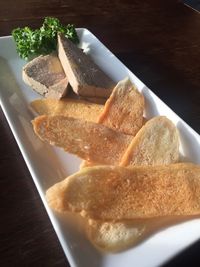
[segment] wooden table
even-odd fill
[[[84,27],[90,30],[117,56],[153,91],[193,128],[200,134],[200,36],[199,32],[200,26],[200,14],[185,6],[179,1],[167,1],[145,0],[130,1],[126,0],[94,1],[50,0],[46,1],[38,0],[22,0],[14,1],[1,1],[0,16],[0,36],[9,35],[12,29],[21,26],[29,25],[33,27],[39,26],[46,15],[59,18],[64,23],[73,23],[78,27]],[[2,111],[0,111],[0,211],[0,266],[69,266],[39,196],[31,177]],[[183,266],[183,262],[189,266],[197,266],[200,262],[200,256],[199,252],[200,241],[192,246],[164,266]]]

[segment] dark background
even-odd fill
[[[184,0],[183,3],[194,9],[198,11],[200,11],[200,1],[196,0]]]
[[[47,1],[37,0],[1,1],[0,0],[0,36],[10,35],[12,29],[29,25],[34,28],[40,26],[45,16],[53,16],[59,18],[62,23],[72,23],[79,27],[87,28],[91,31],[154,92],[183,119],[200,134],[200,36],[199,32],[200,26],[200,14],[186,6],[180,1],[160,1],[156,0],[142,1],[113,0],[107,1],[62,1],[51,0]],[[69,266],[39,196],[31,177],[4,116],[0,109],[0,266]],[[197,242],[164,266],[200,266],[200,243]]]

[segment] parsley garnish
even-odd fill
[[[47,54],[55,50],[57,46],[57,32],[62,33],[69,39],[73,42],[77,44],[79,41],[74,25],[69,24],[66,26],[62,25],[57,18],[46,17],[42,26],[38,29],[34,30],[28,27],[21,28],[17,28],[12,31],[12,35],[16,43],[16,48],[18,53],[20,57],[26,60],[42,54]]]

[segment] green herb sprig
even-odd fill
[[[28,27],[21,28],[17,28],[12,31],[12,35],[15,41],[17,51],[20,57],[26,60],[42,54],[47,54],[55,50],[57,46],[57,33],[62,33],[69,39],[76,44],[80,42],[74,25],[70,24],[66,25],[67,26],[62,25],[58,19],[50,17],[46,17],[42,25],[39,29],[34,30]]]

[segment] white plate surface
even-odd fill
[[[158,266],[160,265],[200,238],[200,219],[191,220],[174,225],[163,229],[151,235],[138,245],[121,253],[115,254],[104,254],[95,249],[90,243],[85,236],[81,222],[72,215],[63,216],[54,213],[49,209],[44,197],[46,189],[55,183],[62,180],[79,169],[80,159],[42,142],[34,134],[31,123],[33,115],[29,107],[30,101],[40,97],[23,83],[21,76],[22,66],[26,63],[19,58],[16,52],[14,43],[11,37],[0,37],[0,103],[31,174],[40,195],[49,215],[51,221],[71,266],[82,267],[94,266],[97,267],[129,267],[136,266],[145,267]],[[181,152],[183,159],[191,161],[195,163],[200,163],[200,136],[185,123],[153,93],[127,68],[90,32],[86,29],[78,29],[78,33],[81,41],[81,46],[85,48],[97,64],[117,82],[127,76],[133,81],[144,95],[146,100],[146,115],[148,118],[158,115],[165,115],[174,122],[180,131],[181,147]]]

